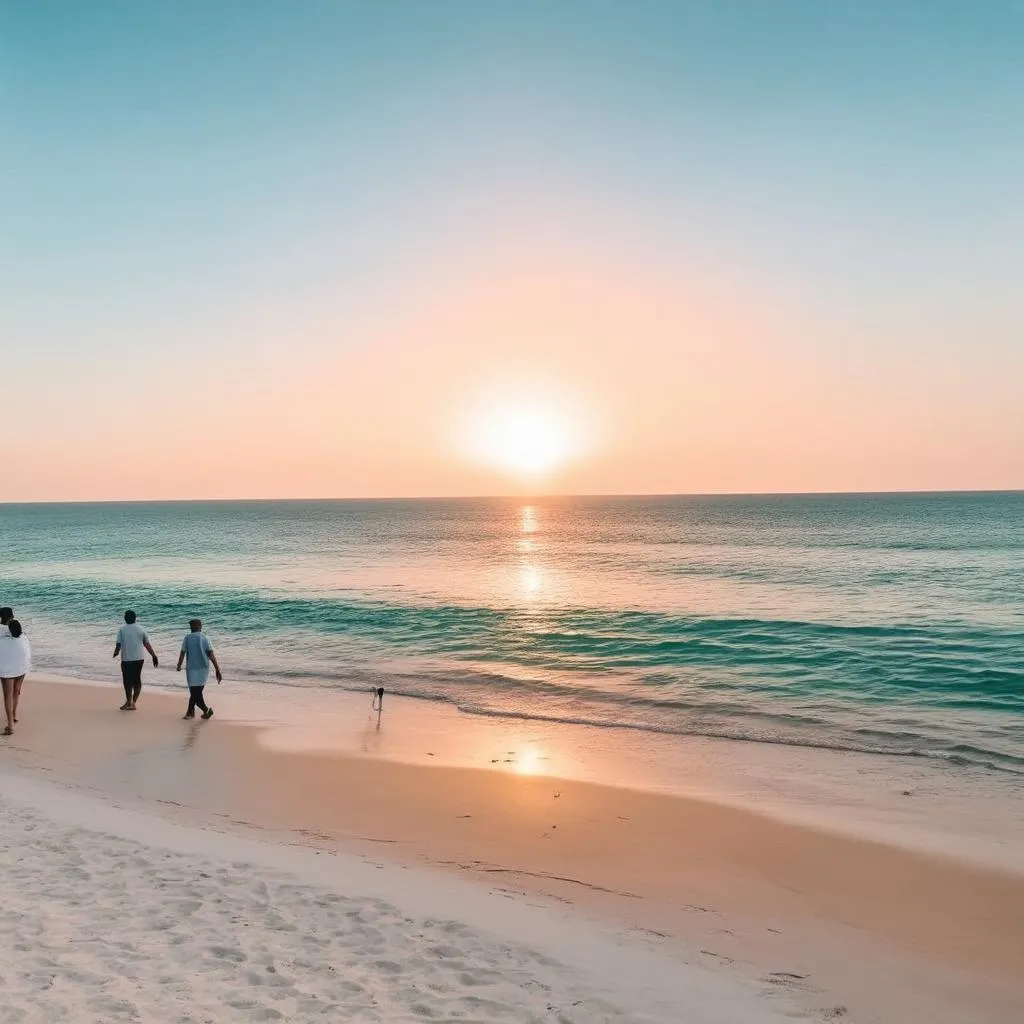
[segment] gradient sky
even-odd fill
[[[1024,4],[1017,2],[604,2],[597,0],[194,2],[5,0],[0,6],[0,386],[7,447],[0,472],[0,500],[487,494],[542,490],[589,493],[1024,488]],[[470,461],[465,451],[488,408],[540,407],[563,419],[581,442],[573,459],[545,480],[525,480]]]

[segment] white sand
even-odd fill
[[[734,978],[671,958],[641,938],[614,932],[561,911],[479,889],[462,880],[185,826],[6,771],[0,777],[0,875],[3,879],[0,936],[0,1020],[14,1022],[96,1022],[375,1021],[664,1021],[709,1024],[773,1022],[803,1016],[785,1004],[785,992],[745,987]]]

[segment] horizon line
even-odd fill
[[[871,497],[877,496],[1008,495],[1024,494],[1024,487],[1018,488],[996,488],[788,491],[656,492],[618,492],[588,493],[412,495],[341,497],[217,497],[91,499],[52,499],[21,501],[0,501],[0,507],[47,505],[105,505],[255,503],[329,503],[503,501],[532,501],[544,499],[602,499],[625,498],[650,499],[695,498]]]

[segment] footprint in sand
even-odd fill
[[[218,959],[230,961],[236,963],[243,963],[248,959],[245,953],[238,949],[221,946],[211,946],[208,951]]]

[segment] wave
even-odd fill
[[[624,608],[504,607],[362,597],[345,593],[307,597],[265,590],[208,586],[129,584],[85,577],[0,575],[6,601],[38,615],[45,639],[71,629],[91,645],[97,621],[116,622],[128,596],[153,632],[173,635],[199,610],[244,676],[281,685],[315,685],[353,690],[380,684],[404,696],[447,701],[466,713],[642,731],[939,759],[951,764],[1024,772],[1024,675],[1020,661],[1024,629],[959,622],[839,622],[745,616],[702,616]],[[53,664],[76,667],[76,654],[54,643]]]
[[[826,688],[865,693],[918,691],[936,699],[987,700],[1024,710],[1024,676],[1018,654],[1024,647],[1024,629],[990,626],[985,629],[955,622],[903,623],[843,623],[776,618],[697,616],[642,610],[500,607],[332,596],[307,598],[238,588],[130,585],[92,579],[43,578],[31,580],[7,578],[4,589],[12,601],[70,621],[116,620],[128,594],[151,627],[176,630],[198,610],[221,631],[242,637],[311,633],[321,642],[347,637],[421,655],[454,657],[574,673],[671,669],[686,673],[705,669],[722,670],[727,683],[735,672],[751,674],[742,684]]]

